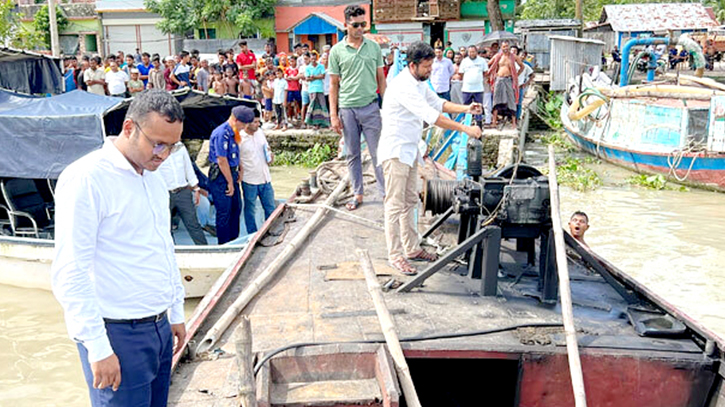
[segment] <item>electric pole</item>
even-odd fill
[[[574,0],[576,1],[575,14],[575,18],[579,21],[579,25],[577,31],[577,37],[580,37],[579,38],[583,37],[583,9],[582,11],[583,6],[582,1],[584,0]]]
[[[55,0],[48,0],[48,9],[50,30],[51,46],[51,50],[52,56],[57,57],[60,53],[59,44],[58,29],[57,24],[56,13]]]

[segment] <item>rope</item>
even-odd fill
[[[693,156],[690,165],[688,169],[683,177],[678,176],[676,171],[682,162],[684,155],[699,152],[702,148],[702,146],[693,144],[684,149],[676,150],[670,153],[667,158],[667,162],[670,169],[669,174],[673,176],[677,181],[681,182],[685,182],[689,176],[696,160],[698,158],[697,154]]]

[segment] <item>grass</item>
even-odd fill
[[[555,146],[555,151],[560,152],[573,152],[577,150],[577,149],[565,135],[564,133],[560,132],[554,132],[538,136],[542,143],[547,146],[551,144]]]
[[[602,181],[597,172],[585,165],[596,163],[596,159],[591,160],[588,158],[584,159],[568,156],[562,162],[558,163],[556,168],[557,172],[557,178],[559,185],[567,186],[578,191],[587,191],[594,190],[602,185]],[[541,171],[548,175],[548,166]]]
[[[333,159],[336,153],[329,145],[323,145],[317,142],[312,148],[301,152],[283,151],[275,154],[275,159],[273,165],[278,166],[301,166],[307,168],[316,168],[319,164]]]
[[[549,127],[555,130],[561,130],[563,127],[560,117],[561,106],[563,105],[564,97],[563,93],[552,92],[546,93],[542,92],[537,102],[537,114]]]
[[[682,192],[686,192],[690,190],[684,186],[676,186],[669,184],[664,176],[660,174],[652,175],[642,174],[638,174],[629,177],[625,180],[628,184],[654,190],[678,190]]]

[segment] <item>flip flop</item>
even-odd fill
[[[392,261],[389,261],[389,265],[394,269],[404,275],[408,276],[412,276],[417,275],[417,270],[411,265],[403,257],[399,257]]]
[[[349,211],[353,211],[363,204],[363,202],[356,200],[358,199],[353,198],[353,199],[349,201],[346,205],[346,209]]]
[[[439,258],[438,257],[435,253],[430,253],[423,249],[420,249],[419,251],[411,255],[407,256],[408,260],[417,261],[426,261],[430,262],[435,261]]]

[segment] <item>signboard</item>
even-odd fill
[[[725,96],[713,96],[711,99],[710,116],[708,146],[708,150],[719,152],[725,152]]]

